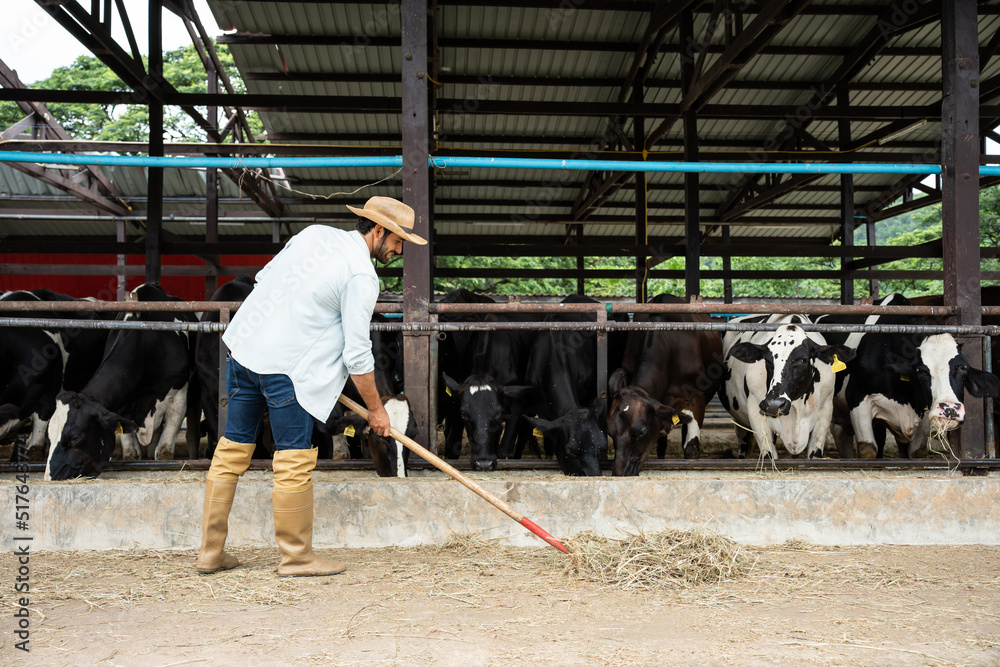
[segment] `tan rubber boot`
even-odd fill
[[[278,569],[279,576],[320,576],[338,574],[347,569],[344,564],[315,556],[312,549],[313,523],[313,494],[312,471],[316,464],[318,449],[276,450],[273,461],[274,487],[272,494],[275,537],[282,556]]]
[[[219,440],[211,466],[206,478],[205,499],[203,513],[202,538],[200,553],[196,563],[197,573],[206,574],[231,569],[239,565],[239,560],[224,551],[224,546],[228,533],[228,519],[233,500],[238,479],[244,474],[248,467],[255,447],[255,443],[237,443],[224,437]]]

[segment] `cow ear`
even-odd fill
[[[964,383],[966,388],[970,394],[976,397],[995,397],[1000,395],[1000,381],[994,374],[984,371],[978,369],[970,368]]]
[[[20,410],[17,405],[11,403],[0,405],[0,424],[19,419]]]
[[[459,390],[459,383],[457,382],[446,373],[442,373],[442,378],[444,379],[446,388],[450,394],[456,394]]]
[[[608,409],[608,402],[606,398],[598,397],[591,404],[590,408],[595,420],[603,430],[607,431],[607,425],[606,425]]]
[[[120,429],[122,433],[135,433],[138,429],[136,423],[108,410],[104,409],[99,418],[101,424],[104,429],[116,432]]]
[[[742,342],[734,345],[730,350],[728,356],[732,357],[745,363],[754,363],[764,358],[765,347],[748,342]]]
[[[848,362],[854,359],[856,355],[856,351],[849,347],[839,344],[835,345],[828,345],[819,347],[817,351],[817,358],[821,361],[828,364],[833,364],[837,361],[844,362]]]
[[[348,437],[364,433],[368,425],[368,421],[361,416],[353,413],[346,413],[334,422],[333,427],[332,435],[344,434],[349,429],[353,429]]]
[[[544,433],[556,427],[554,422],[538,417],[534,417],[524,416],[524,418],[534,429],[538,429]]]
[[[618,368],[611,376],[608,381],[608,387],[609,395],[612,396],[617,395],[628,383],[627,374],[623,368]]]
[[[905,381],[910,381],[915,375],[915,371],[912,365],[913,364],[905,363],[888,363],[883,366],[883,369],[888,371],[891,375],[896,376]]]
[[[658,403],[655,407],[657,416],[663,423],[672,425],[687,424],[692,421],[691,416],[683,412],[679,412],[668,406]]]

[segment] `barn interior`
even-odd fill
[[[996,248],[980,246],[978,192],[1000,178],[978,175],[1000,122],[999,5],[971,1],[894,2],[851,0],[676,0],[669,2],[586,0],[405,0],[375,3],[208,0],[211,16],[199,16],[191,0],[150,0],[148,6],[100,0],[89,3],[39,1],[38,5],[125,82],[126,92],[32,89],[16,76],[17,60],[0,65],[0,100],[17,102],[25,119],[3,131],[0,151],[167,156],[274,156],[282,166],[262,169],[65,166],[13,162],[0,164],[0,271],[37,287],[56,276],[108,276],[123,291],[128,277],[169,285],[170,277],[188,277],[206,297],[226,278],[255,271],[294,234],[314,222],[352,229],[355,217],[346,208],[377,194],[402,198],[417,211],[417,233],[433,241],[425,249],[407,248],[403,265],[380,270],[383,276],[403,278],[402,311],[408,322],[430,321],[436,277],[574,278],[581,294],[591,278],[631,278],[637,302],[645,301],[650,279],[683,279],[686,296],[698,295],[705,280],[722,280],[730,302],[734,278],[812,278],[840,280],[842,304],[856,304],[855,280],[865,280],[874,294],[879,281],[911,275],[880,266],[903,257],[941,257],[945,270],[920,274],[944,280],[945,304],[955,308],[957,324],[981,323],[980,281],[1000,277],[981,270],[980,259],[997,257]],[[445,166],[444,157],[468,157],[669,162],[941,165],[941,175],[888,173],[804,174],[633,172]],[[127,145],[77,140],[54,122],[46,103],[146,104],[151,128],[148,142]],[[181,92],[162,76],[161,25],[166,14],[184,22],[205,66],[207,93]],[[940,201],[945,229],[941,241],[912,247],[877,246],[875,222]],[[427,332],[406,337],[407,389],[418,414],[429,412],[431,342]],[[839,272],[779,271],[742,275],[729,260],[739,257],[840,257]],[[436,261],[448,257],[575,257],[575,269],[447,268]],[[403,156],[401,167],[296,167],[296,156]],[[166,142],[162,125],[164,107],[180,107],[206,132],[206,142]],[[128,13],[148,11],[150,57],[145,61],[137,49]],[[218,58],[215,43],[228,47],[245,89],[237,88]],[[604,257],[635,258],[630,269],[592,269],[587,260]],[[984,435],[966,425],[970,457],[984,458]],[[255,135],[245,114],[258,112],[266,132]],[[672,257],[684,257],[683,270],[662,268]],[[868,243],[854,246],[855,229],[864,227]],[[703,258],[721,258],[721,268],[703,269]],[[434,424],[421,425],[428,440]]]

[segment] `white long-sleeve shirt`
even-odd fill
[[[315,418],[324,421],[328,418],[350,374],[364,374],[374,370],[369,327],[379,292],[379,282],[365,241],[360,233],[313,224],[291,238],[284,247],[256,276],[257,286],[236,313],[223,338],[235,360],[252,371],[262,374],[284,374],[291,378],[298,403]]]

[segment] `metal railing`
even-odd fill
[[[596,333],[598,350],[597,394],[606,396],[607,378],[607,333],[642,330],[663,331],[760,331],[777,329],[780,324],[719,322],[641,322],[608,320],[610,315],[661,314],[791,314],[886,315],[946,318],[956,315],[959,309],[946,306],[896,306],[801,304],[719,304],[702,302],[672,304],[609,302],[585,303],[549,303],[513,301],[506,303],[431,303],[428,309],[432,319],[427,322],[372,322],[372,331],[430,333],[525,330],[579,331]],[[100,329],[220,333],[226,330],[232,314],[243,302],[193,301],[140,302],[136,301],[105,302],[83,300],[67,302],[31,301],[0,301],[0,327],[29,327],[55,329]],[[908,333],[947,333],[959,336],[983,338],[984,368],[990,369],[992,348],[989,337],[1000,335],[1000,326],[845,324],[801,323],[802,330],[819,332]],[[86,312],[109,313],[219,312],[219,322],[154,322],[141,320],[69,319],[46,317],[2,317],[6,313],[35,313],[63,313]],[[440,322],[435,320],[441,315],[490,315],[511,313],[547,315],[558,314],[594,314],[595,322],[496,321]],[[223,391],[219,394],[219,433],[224,431],[228,402]],[[993,442],[992,399],[986,399],[987,446]],[[401,303],[378,303],[374,312],[382,314],[402,313]],[[863,462],[862,467],[911,467],[905,460],[887,460],[883,463]],[[666,464],[650,462],[654,469],[698,469],[690,464]],[[436,415],[436,392],[432,391],[429,400],[431,415]],[[1000,307],[983,307],[983,315],[1000,315]],[[219,386],[225,387],[225,365],[220,363]],[[227,348],[219,336],[220,360],[225,359]],[[437,368],[436,346],[432,346],[431,368]],[[726,461],[723,465],[744,469],[746,464]],[[822,469],[841,462],[830,461],[815,464]],[[971,467],[995,467],[977,462]],[[916,466],[942,467],[932,462]],[[801,463],[790,464],[801,469]]]

